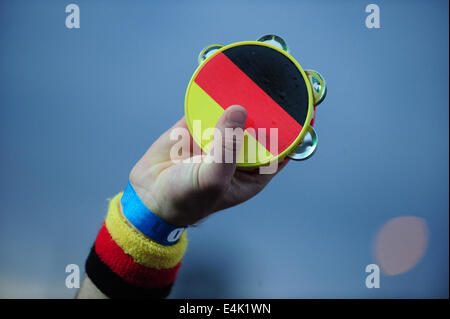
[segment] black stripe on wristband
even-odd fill
[[[115,299],[159,299],[166,298],[170,293],[173,284],[165,287],[148,289],[132,285],[124,280],[118,275],[111,270],[108,266],[103,263],[95,251],[95,246],[93,246],[86,261],[86,273],[97,288],[110,298]]]

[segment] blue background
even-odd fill
[[[65,28],[65,8],[69,1],[0,1],[0,7],[0,297],[43,297],[72,298],[76,292],[65,287],[66,264],[78,264],[83,271],[85,259],[106,213],[107,199],[125,188],[130,169],[155,139],[183,115],[185,88],[197,65],[197,53],[208,44],[254,40],[264,34],[277,34],[286,39],[292,53],[303,67],[319,70],[328,82],[328,98],[318,109],[316,126],[319,136],[319,149],[310,161],[290,164],[260,195],[246,203],[215,215],[189,232],[190,244],[171,297],[312,297],[337,298],[448,297],[449,122],[448,1],[376,1],[381,10],[381,29],[366,29],[365,1],[75,1],[81,9],[81,29]],[[377,231],[388,219],[406,215],[424,217],[429,229],[429,243],[424,258],[410,271],[398,276],[381,275],[381,289],[366,289],[365,284],[365,266],[373,262],[372,245]]]

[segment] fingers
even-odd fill
[[[236,162],[243,142],[244,134],[244,130],[247,120],[247,113],[244,107],[238,105],[234,105],[227,108],[217,123],[211,148],[208,155],[200,166],[198,174],[198,182],[200,187],[215,187],[219,188],[227,186],[233,175],[236,169]]]

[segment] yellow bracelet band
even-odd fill
[[[174,267],[180,262],[185,252],[187,245],[186,230],[176,245],[168,246],[163,246],[151,240],[147,237],[129,226],[125,218],[120,211],[120,200],[123,193],[118,193],[110,202],[107,216],[105,222],[106,227],[114,241],[122,248],[124,252],[132,257],[135,262],[144,266],[156,269],[165,269]]]

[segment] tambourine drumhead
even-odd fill
[[[185,100],[185,112],[187,124],[195,142],[201,146],[204,151],[208,151],[212,137],[203,134],[207,128],[214,128],[221,115],[227,107],[236,104],[241,105],[246,108],[248,115],[244,142],[237,165],[243,167],[256,167],[266,164],[275,159],[281,160],[299,144],[306,132],[313,115],[313,103],[312,90],[306,74],[297,62],[286,52],[272,45],[256,41],[249,41],[236,43],[220,48],[205,60],[198,68],[192,77],[187,89]]]

